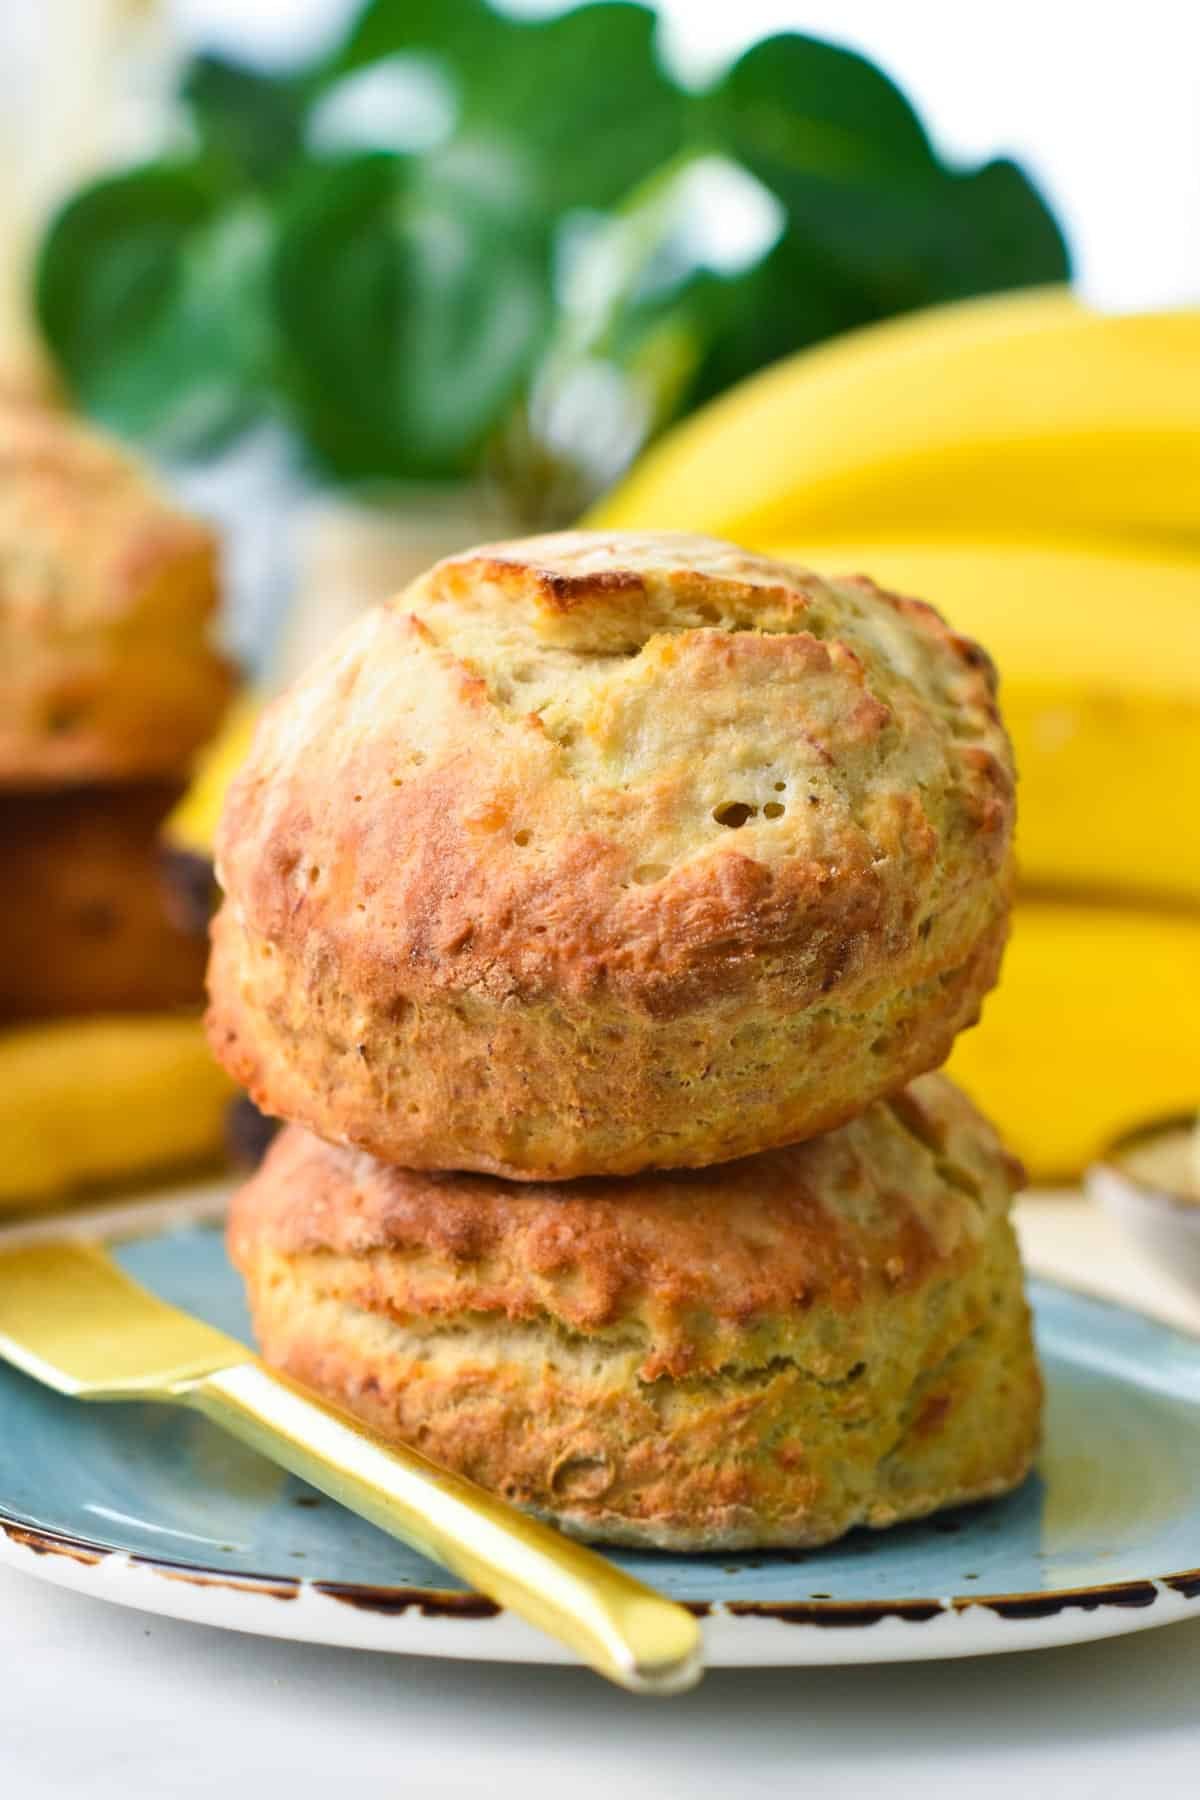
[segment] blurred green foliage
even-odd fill
[[[113,427],[175,455],[204,454],[262,416],[284,417],[309,460],[336,479],[459,479],[491,471],[531,516],[566,517],[674,416],[769,361],[834,333],[897,312],[974,293],[1064,279],[1070,265],[1061,232],[1037,188],[1009,160],[961,171],[942,162],[908,101],[878,68],[851,52],[791,33],[758,42],[705,92],[686,92],[659,64],[651,9],[615,0],[536,20],[502,17],[480,0],[367,0],[341,43],[316,64],[275,76],[209,54],[194,59],[181,80],[182,141],[162,160],[103,178],[74,195],[49,225],[37,267],[37,304],[44,331],[80,404]],[[734,269],[713,252],[713,209],[728,191],[695,178],[719,157],[770,195],[778,226]],[[445,127],[422,139],[417,96],[422,81],[445,105]],[[347,133],[368,78],[377,85],[373,112]]]

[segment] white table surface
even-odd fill
[[[643,1796],[837,1796],[841,1800],[920,1795],[922,1800],[1100,1799],[1144,1793],[1156,1800],[1200,1794],[1200,1620],[1081,1647],[959,1662],[873,1668],[716,1672],[694,1694],[659,1703],[627,1697],[583,1672],[438,1662],[288,1644],[145,1616],[0,1568],[0,1797],[4,1800],[165,1800],[203,1794],[216,1800],[405,1795],[407,1800],[492,1793],[527,1800],[639,1800]],[[1022,1233],[1030,1259],[1101,1289],[1117,1286],[1185,1322],[1199,1314],[1077,1201],[1027,1205]]]

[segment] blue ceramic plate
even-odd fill
[[[1038,1471],[1015,1496],[880,1534],[859,1532],[828,1549],[807,1553],[715,1557],[620,1552],[623,1565],[704,1614],[710,1662],[719,1664],[822,1663],[975,1654],[1117,1634],[1200,1613],[1200,1344],[1129,1311],[1037,1283],[1032,1294],[1049,1389],[1046,1448]],[[17,1566],[117,1601],[239,1629],[379,1649],[512,1660],[558,1660],[558,1649],[458,1584],[446,1573],[182,1410],[145,1406],[90,1408],[59,1397],[0,1364],[0,1551]],[[170,1230],[119,1245],[116,1255],[131,1274],[164,1297],[250,1341],[239,1285],[224,1259],[218,1226]]]

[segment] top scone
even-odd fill
[[[225,901],[214,928],[210,1028],[215,1051],[263,1109],[407,1167],[476,1169],[522,1180],[717,1163],[829,1130],[942,1060],[995,978],[1008,914],[1014,776],[988,658],[925,605],[885,593],[863,578],[827,581],[714,540],[684,535],[576,532],[486,547],[443,561],[398,599],[366,616],[266,714],[227,804],[217,845]]]
[[[213,649],[209,637],[216,598],[216,545],[209,529],[171,507],[133,460],[67,415],[11,401],[0,404],[0,787],[183,776],[192,754],[212,731],[230,692],[230,669]]]

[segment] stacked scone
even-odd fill
[[[173,508],[130,458],[62,412],[12,402],[0,404],[0,841],[12,874],[0,886],[0,1021],[112,1011],[146,1011],[198,999],[204,962],[192,938],[169,919],[157,870],[157,827],[186,779],[193,754],[215,727],[229,695],[232,673],[209,639],[216,598],[216,545],[210,530]]]
[[[1019,1173],[984,1120],[935,1069],[997,975],[1009,907],[1013,774],[988,657],[928,608],[857,579],[832,582],[700,537],[574,533],[486,548],[442,562],[399,599],[367,615],[265,716],[226,806],[217,853],[225,900],[213,930],[210,1031],[217,1054],[265,1111],[291,1122],[235,1205],[230,1237],[267,1359],[399,1438],[582,1536],[686,1549],[809,1544],[1012,1488],[1028,1470],[1038,1439],[1040,1387],[1008,1208]]]
[[[159,867],[158,827],[188,778],[193,753],[217,726],[231,688],[232,672],[210,641],[217,593],[215,540],[207,527],[176,510],[125,452],[63,412],[12,395],[0,399],[0,967],[0,1103],[4,1156],[0,1172],[0,1210],[45,1203],[84,1185],[145,1173],[217,1151],[226,1086],[206,1057],[198,1016],[203,993],[204,945],[172,918]]]

